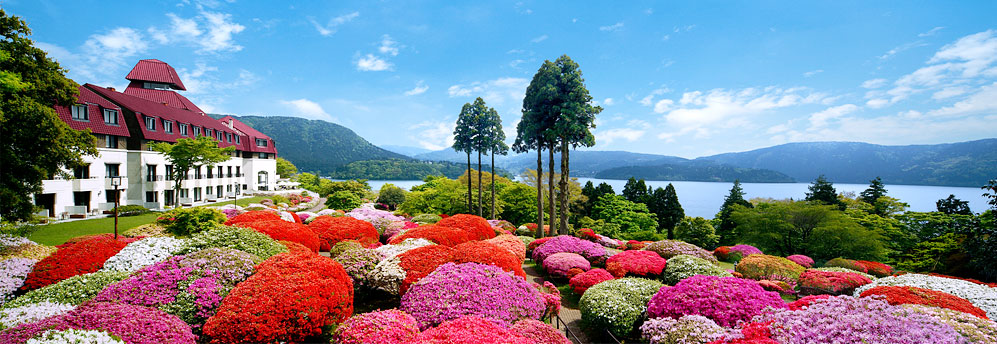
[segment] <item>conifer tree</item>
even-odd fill
[[[735,230],[736,224],[732,221],[731,216],[734,206],[738,205],[749,208],[753,208],[752,204],[744,199],[744,193],[741,187],[739,180],[735,180],[730,192],[725,198],[724,202],[719,212],[716,217],[719,221],[719,225],[716,229],[717,234],[720,235],[720,243],[724,245],[733,244],[736,239]]]

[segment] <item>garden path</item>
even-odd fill
[[[589,343],[589,340],[581,327],[581,314],[579,309],[575,308],[571,308],[563,304],[559,314],[562,321],[567,324],[568,328],[578,338],[577,342],[571,335],[566,334],[573,343],[580,344]],[[528,277],[528,280],[535,283],[542,284],[544,280],[539,272],[534,265],[528,265],[524,264],[523,268]]]
[[[314,207],[305,211],[309,212],[317,212],[325,208],[325,206],[326,198],[321,198],[320,196],[318,204]]]

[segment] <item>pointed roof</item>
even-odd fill
[[[199,113],[205,113],[187,98],[177,92],[171,90],[149,89],[142,88],[139,81],[133,81],[122,93],[143,98],[170,106],[187,110]]]
[[[157,59],[147,59],[139,61],[125,78],[132,81],[145,81],[169,84],[173,89],[186,90],[177,73],[173,67],[162,61]]]

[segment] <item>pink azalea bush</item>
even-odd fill
[[[615,279],[614,276],[604,269],[596,268],[575,276],[568,280],[573,292],[579,295],[583,295],[587,289],[599,283],[610,280]]]
[[[466,316],[445,322],[437,327],[429,329],[419,334],[411,343],[416,344],[534,344],[535,340],[518,334],[512,330],[496,324],[489,320],[476,316]]]
[[[79,329],[86,330],[102,330],[119,337],[127,343],[142,344],[194,344],[197,337],[193,334],[190,326],[177,317],[153,308],[119,303],[92,302],[82,305],[67,313],[31,323],[22,324],[0,332],[0,343],[19,344],[27,342],[29,339],[51,330]]]
[[[556,253],[575,253],[581,255],[591,262],[598,260],[606,255],[606,249],[601,245],[582,239],[573,236],[561,235],[547,240],[532,251],[532,259],[540,265],[547,257]]]
[[[798,255],[791,255],[785,258],[789,260],[806,268],[812,268],[815,263],[813,259],[805,255],[801,255],[797,254]]]
[[[540,321],[531,319],[524,319],[515,323],[510,330],[520,335],[530,339],[537,344],[571,344],[572,342],[568,340],[564,333],[554,328],[550,325]]]
[[[700,275],[696,275],[683,280],[671,288],[664,288],[654,295],[648,304],[648,316],[652,318],[666,317],[679,318],[685,315],[701,315],[711,319],[721,326],[732,327],[742,322],[748,321],[767,307],[782,308],[787,307],[777,292],[766,291],[754,281],[732,277],[723,277]]]
[[[729,248],[730,253],[729,254],[733,255],[736,253],[741,255],[737,259],[742,258],[752,254],[763,254],[761,250],[753,246],[744,244],[740,244],[738,245],[734,245]]]
[[[520,319],[540,319],[545,310],[544,300],[539,291],[522,278],[494,266],[476,263],[446,263],[411,286],[401,299],[401,310],[412,315],[423,329],[467,315],[477,316],[504,324],[510,324]]]
[[[354,315],[338,326],[333,336],[334,342],[344,344],[399,344],[406,343],[419,334],[419,328],[415,319],[410,315],[396,309],[389,309]]]
[[[584,271],[591,269],[591,263],[579,254],[563,252],[561,253],[556,253],[549,256],[543,261],[543,267],[548,274],[556,278],[566,278],[568,270],[574,268],[578,268]]]

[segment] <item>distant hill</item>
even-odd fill
[[[372,144],[349,129],[340,125],[324,121],[282,116],[232,116],[274,139],[279,156],[292,162],[301,172],[316,172],[327,175],[352,162],[370,160],[390,159],[413,160],[406,156],[383,149]],[[220,114],[210,116],[220,118]]]
[[[864,184],[879,175],[886,184],[897,184],[978,187],[997,177],[997,139],[985,139],[974,141],[947,144],[925,145],[888,146],[854,142],[825,142],[791,143],[744,152],[722,154],[698,158],[695,161],[709,161],[744,168],[766,169],[781,172],[801,182],[813,181],[822,173],[832,182]]]
[[[432,150],[427,149],[419,147],[406,146],[396,145],[380,145],[379,147],[389,151],[411,157],[421,154],[432,152]]]
[[[431,162],[427,161],[390,159],[384,160],[356,161],[339,167],[333,172],[329,176],[335,179],[360,179],[383,180],[420,180],[429,175],[443,175],[455,179],[467,172],[467,165],[446,161]],[[508,172],[496,167],[496,174],[509,177]],[[490,166],[483,165],[482,171],[489,171]]]
[[[683,158],[653,154],[635,153],[623,151],[600,151],[578,150],[570,152],[570,168],[572,175],[582,177],[592,177],[602,170],[623,166],[648,165],[689,161]],[[507,156],[496,156],[496,165],[514,174],[518,174],[527,169],[536,169],[536,152],[525,154],[518,154],[512,153]],[[466,163],[466,153],[457,152],[450,148],[442,150],[415,155],[416,159],[435,161],[450,161],[460,163]],[[559,167],[560,159],[560,154],[555,153],[555,164]],[[545,151],[543,155],[544,167],[546,169],[548,155]],[[472,163],[476,163],[477,159],[476,155],[471,156]],[[487,158],[483,156],[483,160]]]
[[[761,169],[739,168],[727,165],[722,165],[711,163],[696,163],[688,162],[686,163],[657,165],[647,166],[627,166],[608,169],[595,174],[595,178],[610,179],[627,179],[631,177],[648,180],[685,181],[730,182],[737,180],[744,182],[769,183],[794,182],[793,178],[779,172]]]

